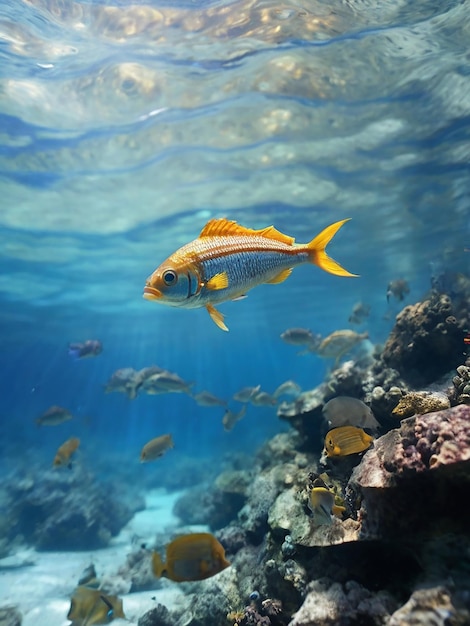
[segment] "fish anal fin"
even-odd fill
[[[292,267],[287,269],[283,270],[278,274],[271,279],[267,281],[265,281],[269,284],[278,284],[284,282],[290,275],[292,271]]]
[[[224,315],[218,311],[213,305],[209,304],[205,306],[211,318],[217,326],[221,329],[225,331],[229,330],[227,326],[225,325],[224,320]]]
[[[228,276],[226,271],[213,275],[206,283],[205,287],[210,290],[218,290],[222,289],[227,288],[229,282],[228,280]]]
[[[288,245],[293,245],[295,241],[293,237],[283,234],[272,226],[267,227],[259,230],[250,229],[240,225],[235,221],[223,218],[219,219],[212,219],[205,225],[198,237],[221,236],[233,236],[238,235],[262,237],[275,240],[280,241]]]

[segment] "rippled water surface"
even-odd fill
[[[39,379],[53,391],[60,384],[61,354],[68,341],[97,336],[106,344],[100,382],[116,367],[159,364],[220,388],[252,383],[260,374],[273,385],[296,375],[304,386],[315,380],[314,368],[278,339],[288,326],[304,326],[325,334],[346,325],[352,305],[362,298],[372,305],[369,334],[374,342],[383,341],[394,320],[384,295],[390,279],[405,277],[411,284],[410,302],[418,300],[429,287],[431,275],[444,269],[468,271],[470,166],[470,1],[368,0],[266,1],[98,2],[35,0],[0,3],[0,285],[3,361],[17,379],[15,392],[7,379],[7,396],[16,406],[18,395],[36,407],[29,395]],[[204,311],[174,311],[141,299],[145,278],[170,252],[195,237],[209,218],[227,216],[255,229],[271,224],[305,242],[333,220],[353,217],[331,244],[332,254],[360,279],[339,279],[314,268],[300,267],[284,285],[260,287],[245,302],[224,305],[231,333],[221,334]],[[75,405],[83,398],[83,386],[73,392]]]

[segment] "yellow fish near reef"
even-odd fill
[[[224,548],[211,533],[193,533],[177,537],[166,546],[166,563],[162,562],[160,555],[154,551],[152,555],[152,568],[156,577],[166,577],[175,582],[192,581],[199,581],[210,577],[220,572],[230,565],[225,556]]]
[[[56,467],[67,465],[70,467],[70,460],[72,455],[78,448],[80,444],[80,439],[73,437],[64,442],[57,450],[53,463],[53,466]]]
[[[328,432],[325,438],[325,448],[327,457],[344,456],[361,452],[369,448],[374,438],[369,435],[361,428],[353,426],[343,426],[333,429]]]
[[[224,331],[228,331],[223,315],[213,306],[226,301],[241,299],[251,289],[263,283],[277,284],[287,279],[294,266],[305,263],[314,263],[327,272],[340,276],[354,276],[326,254],[325,247],[348,219],[331,224],[307,244],[296,244],[294,238],[280,232],[272,226],[253,231],[225,218],[210,220],[203,229],[198,238],[177,250],[158,267],[147,280],[143,294],[144,298],[175,307],[192,308],[205,307],[216,325]]]
[[[98,589],[91,589],[85,586],[77,586],[71,599],[71,605],[67,618],[71,621],[73,626],[89,626],[101,624],[107,624],[116,618],[126,619],[123,610],[123,604],[121,599],[116,596],[107,595]]]
[[[333,490],[328,489],[326,485],[321,479],[317,479],[315,482],[313,487],[310,492],[308,505],[313,514],[313,520],[316,525],[331,525],[332,521],[332,514],[340,518],[341,518],[343,512],[346,510],[344,506],[340,506],[335,503],[335,494]]]
[[[174,443],[171,434],[166,434],[155,438],[146,443],[142,449],[140,457],[140,462],[148,462],[156,459],[162,456],[169,449],[174,447]]]

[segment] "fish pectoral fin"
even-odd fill
[[[216,274],[212,277],[205,283],[205,287],[210,290],[218,290],[222,289],[227,288],[229,283],[228,278],[227,272],[226,271]]]
[[[227,326],[225,325],[224,320],[224,315],[218,311],[213,305],[207,304],[206,308],[211,318],[217,326],[221,329],[225,331],[229,330]]]
[[[283,282],[289,277],[291,273],[293,268],[289,268],[282,271],[271,279],[265,282],[268,284],[278,284]]]

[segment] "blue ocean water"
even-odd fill
[[[470,1],[324,0],[276,3],[269,0],[153,2],[32,0],[0,3],[0,275],[1,442],[3,463],[10,470],[31,463],[48,465],[58,445],[71,434],[81,436],[81,462],[94,469],[100,463],[111,476],[116,464],[134,464],[137,478],[150,469],[138,465],[139,448],[151,437],[171,431],[176,447],[158,462],[176,467],[177,454],[217,463],[231,453],[251,454],[266,438],[286,429],[273,408],[250,406],[244,419],[228,434],[222,427],[223,409],[200,407],[187,394],[139,395],[134,401],[119,393],[104,394],[104,385],[117,368],[158,365],[194,382],[194,391],[208,390],[228,400],[245,385],[259,385],[269,393],[289,378],[308,390],[321,382],[330,363],[282,342],[279,335],[289,327],[304,327],[323,335],[348,327],[353,305],[360,300],[371,306],[371,315],[358,330],[368,330],[372,344],[384,342],[402,305],[418,301],[430,287],[432,278],[444,272],[468,272],[470,237],[469,221],[470,101],[469,51]],[[360,278],[337,278],[311,266],[298,267],[284,284],[257,287],[244,301],[221,305],[231,332],[221,333],[203,309],[183,311],[164,307],[141,298],[146,277],[174,250],[196,237],[208,219],[225,216],[253,229],[271,225],[305,243],[334,220],[352,217],[328,248],[332,256]],[[64,405],[75,419],[58,427],[37,429],[34,420],[51,405]],[[68,343],[99,338],[105,350],[95,359],[75,360],[68,355]],[[386,300],[387,284],[398,277],[409,281],[411,291],[404,303]]]

